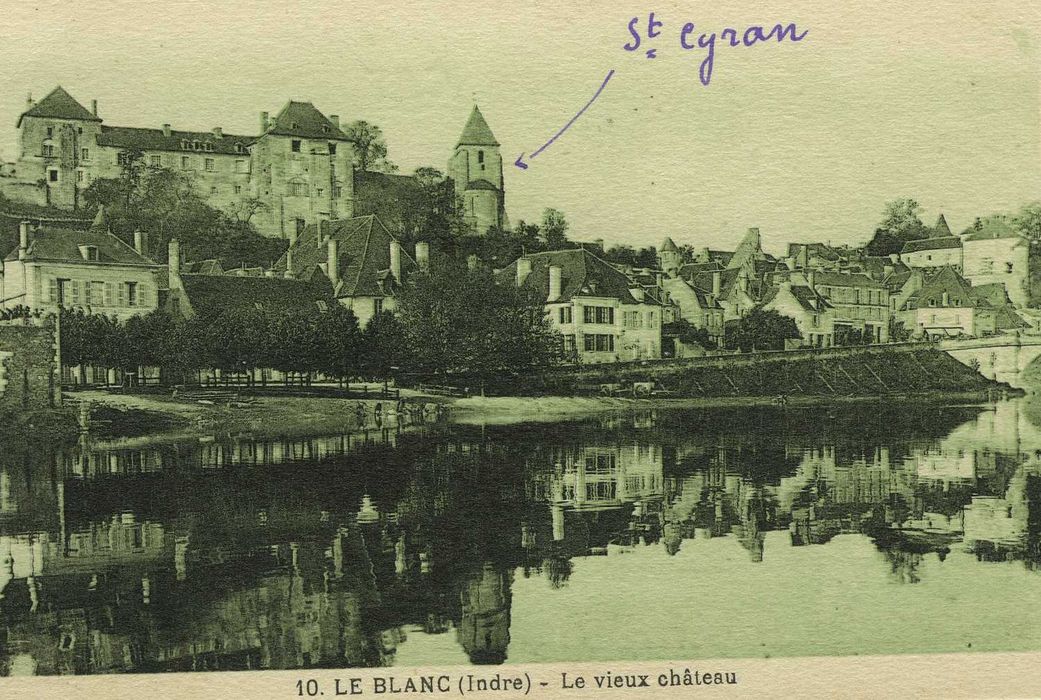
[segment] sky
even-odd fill
[[[59,83],[87,107],[94,98],[107,124],[205,130],[220,125],[226,132],[256,134],[260,111],[277,112],[289,98],[312,101],[323,113],[370,121],[383,128],[391,159],[406,173],[428,164],[444,170],[475,99],[503,148],[507,209],[512,222],[538,220],[546,206],[565,212],[573,239],[657,246],[665,236],[696,246],[733,247],[748,227],[759,227],[767,250],[780,253],[788,241],[866,242],[888,200],[912,196],[922,204],[927,224],[942,211],[955,231],[968,227],[976,216],[1012,210],[1041,198],[1041,93],[1039,87],[1041,9],[1035,0],[1009,0],[982,7],[963,2],[890,2],[538,3],[461,2],[387,3],[209,3],[168,1],[160,3],[95,3],[70,11],[57,2],[7,3],[0,42],[0,153],[9,160],[17,156],[15,124],[29,92],[38,100]],[[682,50],[679,31],[689,21],[699,34],[795,22],[804,40],[732,48],[717,39],[710,85],[702,85],[697,74],[706,49]],[[610,70],[616,71],[598,99],[523,171],[512,163],[549,140],[589,101]],[[636,52],[623,51],[631,18],[640,17],[645,44]],[[663,24],[659,37],[646,39],[646,17],[651,10]]]

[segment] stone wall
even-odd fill
[[[61,400],[58,372],[55,324],[52,318],[38,319],[0,321],[0,416],[16,412],[44,410],[60,406]]]

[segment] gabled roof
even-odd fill
[[[491,130],[476,104],[472,110],[461,135],[457,146],[469,145],[474,146],[498,146],[500,145],[494,136]]]
[[[757,260],[761,260],[764,256],[762,251],[760,233],[758,228],[749,228],[731,257],[727,264],[728,267],[735,268],[747,265]]]
[[[874,277],[880,277],[886,274],[886,268],[892,268],[892,273],[906,272],[910,269],[905,263],[899,260],[895,261],[886,256],[863,256],[860,261],[863,271]]]
[[[1005,220],[997,218],[993,218],[982,223],[979,229],[971,228],[964,233],[964,241],[974,241],[1007,238],[1017,238],[1025,240],[1025,236],[1008,224]]]
[[[343,141],[351,140],[341,129],[336,126],[310,102],[289,101],[271,122],[266,133],[270,134],[315,139],[331,139]]]
[[[828,271],[815,271],[815,284],[818,286],[822,285],[845,287],[858,287],[881,288],[885,287],[882,283],[874,280],[862,273],[852,273]]]
[[[248,154],[247,147],[255,141],[255,137],[227,134],[217,135],[213,132],[171,131],[168,137],[162,129],[130,127],[102,126],[101,132],[97,137],[97,145],[148,151],[175,151],[187,154],[194,153]],[[205,149],[208,143],[210,150]],[[200,147],[194,148],[195,143]]]
[[[929,250],[953,249],[962,247],[962,242],[959,237],[949,235],[942,237],[935,237],[922,239],[910,240],[906,242],[901,250],[901,254],[904,254]]]
[[[985,302],[991,306],[998,307],[1011,304],[1004,283],[992,283],[976,285],[972,286],[971,291],[973,297]]]
[[[199,316],[212,318],[222,312],[253,309],[277,312],[299,310],[313,311],[317,309],[317,302],[335,303],[328,280],[320,277],[312,282],[272,277],[248,277],[193,274],[182,274],[180,278],[191,309]]]
[[[187,263],[189,262],[182,263],[181,269],[182,273],[208,275],[223,275],[225,272],[219,260],[215,259],[208,259],[202,261]]]
[[[539,253],[523,256],[531,262],[531,270],[521,286],[537,290],[543,299],[549,296],[549,266],[554,265],[561,267],[561,295],[556,301],[564,302],[582,296],[612,298],[627,304],[638,304],[629,289],[638,284],[626,275],[586,249],[572,249]],[[517,260],[496,274],[502,282],[516,281]],[[658,303],[653,299],[648,297],[644,303]]]
[[[943,213],[940,213],[937,221],[933,228],[933,235],[937,237],[944,237],[953,235]]]
[[[106,230],[96,227],[85,230],[49,227],[42,227],[31,231],[29,237],[29,245],[26,259],[32,261],[50,261],[95,264],[109,264],[156,267],[156,262],[139,254],[134,248]],[[92,246],[97,248],[98,260],[87,262],[81,250],[81,246]],[[17,245],[6,257],[6,261],[13,261],[18,259]]]
[[[796,301],[805,311],[813,313],[825,311],[832,307],[825,298],[821,296],[808,286],[802,285],[790,285],[788,289]],[[762,301],[764,305],[768,304],[775,299],[782,289],[779,285],[772,285],[765,290]]]
[[[101,119],[89,111],[59,85],[54,90],[22,114],[19,118],[17,125],[21,125],[22,118],[26,116],[100,122]]]
[[[328,238],[337,240],[338,266],[340,281],[335,293],[337,298],[364,296],[380,297],[393,295],[397,284],[390,273],[390,244],[395,238],[374,214],[347,219],[323,222],[321,241],[318,226],[313,224],[306,227],[289,250],[292,251],[292,276],[308,279],[314,275],[320,264],[328,262]],[[401,259],[402,275],[406,276],[417,267],[413,259],[402,249]],[[272,269],[284,275],[288,255],[284,254]]]
[[[678,248],[674,241],[670,237],[666,237],[660,247],[660,252],[677,252]]]
[[[904,270],[906,271],[896,272],[887,276],[882,280],[882,284],[892,293],[901,290],[913,274],[910,270]]]
[[[947,293],[949,300],[957,300],[960,306],[971,306],[990,305],[973,294],[971,284],[951,266],[946,266],[925,278],[922,288],[909,296],[905,305],[909,308],[919,307],[931,299],[942,300],[943,294]]]

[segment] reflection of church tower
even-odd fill
[[[478,107],[475,104],[448,165],[448,175],[453,180],[457,196],[461,198],[464,217],[476,235],[484,235],[490,227],[507,228],[504,206],[503,166],[498,143]]]
[[[460,593],[462,614],[457,637],[473,664],[499,664],[505,661],[510,638],[509,633],[512,596],[511,589],[513,575],[511,571],[500,571],[488,562],[463,585]]]

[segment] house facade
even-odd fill
[[[862,273],[805,270],[791,274],[826,300],[833,310],[833,326],[836,342],[841,343],[841,336],[852,331],[857,331],[871,342],[878,343],[888,342],[891,313],[888,290],[884,284]]]
[[[27,221],[20,224],[18,246],[5,257],[0,282],[0,298],[3,308],[27,307],[34,312],[55,313],[62,309],[80,309],[88,313],[101,314],[123,320],[155,310],[158,304],[157,273],[161,266],[144,255],[145,236],[136,234],[137,248],[131,247],[109,232],[102,212],[92,227],[85,231],[51,227],[32,228]]]
[[[900,252],[900,260],[912,268],[941,268],[949,266],[960,272],[963,268],[963,247],[961,239],[952,235],[907,241]]]
[[[523,256],[496,274],[501,282],[533,289],[545,300],[545,308],[552,327],[562,335],[564,352],[582,363],[594,363],[661,358],[662,301],[625,274],[585,249],[571,249]]]
[[[924,278],[921,287],[909,295],[897,312],[898,317],[904,325],[916,335],[930,338],[987,335],[995,332],[997,309],[988,302],[985,296],[974,292],[973,287],[953,266],[948,266]]]
[[[1031,247],[1027,238],[1003,220],[993,219],[969,230],[962,238],[964,249],[964,276],[973,286],[997,283],[1003,284],[1012,303],[1019,307],[1027,306],[1030,296],[1030,279],[1029,268]]]
[[[834,346],[835,342],[833,307],[820,295],[807,285],[794,284],[789,280],[785,280],[774,286],[769,288],[764,296],[762,308],[793,318],[802,338],[785,340],[787,350],[803,346],[808,346],[817,348]]]

